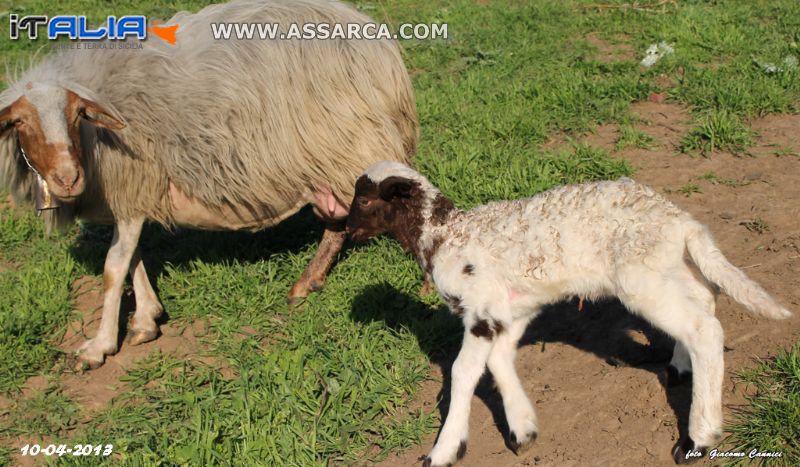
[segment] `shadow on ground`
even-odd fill
[[[615,367],[627,366],[639,368],[657,374],[665,388],[670,406],[676,415],[681,439],[688,435],[688,421],[691,398],[691,384],[687,383],[674,387],[666,387],[665,369],[672,355],[673,340],[641,319],[629,313],[619,301],[613,300],[585,304],[583,311],[578,311],[578,299],[546,307],[529,326],[518,347],[537,345],[546,353],[547,344],[557,342],[566,344],[594,354]],[[443,384],[437,397],[441,418],[445,419],[449,404],[451,368],[459,349],[463,333],[462,321],[449,313],[444,306],[437,308],[431,307],[384,282],[365,288],[353,301],[351,315],[354,320],[362,322],[382,321],[395,330],[408,329],[416,335],[420,346],[432,362],[441,367]],[[495,389],[490,374],[486,372],[479,383],[476,394],[490,410],[507,443],[509,434],[500,394]],[[631,337],[630,330],[642,332],[649,343],[640,343]],[[528,394],[534,400],[536,394]]]
[[[301,251],[318,242],[322,237],[323,224],[316,219],[310,208],[305,208],[293,216],[273,227],[256,232],[230,231],[206,231],[178,228],[171,231],[156,224],[147,224],[143,230],[139,244],[148,274],[151,280],[158,277],[167,263],[178,266],[197,260],[214,264],[236,260],[242,262],[252,262],[262,260],[272,255],[286,252]],[[102,274],[105,257],[111,242],[113,231],[112,226],[92,225],[83,225],[79,236],[70,249],[71,255],[92,273],[97,275]]]

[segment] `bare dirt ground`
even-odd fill
[[[671,356],[672,340],[626,312],[618,302],[588,303],[580,313],[575,301],[550,309],[532,323],[518,350],[517,367],[525,388],[537,408],[541,432],[536,444],[527,452],[517,457],[506,446],[507,429],[499,395],[492,387],[491,378],[485,375],[473,400],[467,453],[460,466],[576,465],[674,465],[670,453],[680,434],[685,434],[691,393],[690,384],[667,389],[663,384],[663,370]],[[751,122],[761,136],[748,157],[716,152],[709,158],[678,154],[677,145],[690,126],[691,118],[685,109],[677,105],[647,102],[632,106],[643,121],[637,127],[655,138],[658,145],[650,150],[631,149],[613,153],[619,132],[615,125],[602,126],[586,140],[631,162],[636,170],[634,179],[651,185],[710,227],[725,255],[796,313],[800,308],[800,157],[786,153],[800,153],[800,116],[777,115]],[[745,386],[735,384],[734,373],[753,364],[754,357],[767,357],[780,348],[790,347],[800,336],[800,315],[782,323],[756,319],[723,294],[717,302],[717,312],[726,333],[726,377],[722,395],[726,420],[732,420],[734,407],[744,402]],[[440,380],[427,382],[420,397],[432,404],[441,396],[445,407],[449,391],[449,369],[455,354],[432,368]],[[420,445],[388,458],[381,466],[412,466],[431,449],[437,435],[431,435]],[[758,234],[743,224],[760,220],[769,229]],[[687,196],[677,190],[690,182],[702,190]],[[718,181],[698,179],[712,171]]]

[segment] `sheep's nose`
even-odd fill
[[[69,190],[74,187],[79,177],[79,172],[74,169],[69,169],[67,170],[62,170],[56,173],[54,176],[55,179],[62,188]]]

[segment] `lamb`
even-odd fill
[[[688,435],[671,452],[677,464],[717,443],[722,433],[723,331],[715,315],[716,285],[759,317],[786,319],[792,314],[724,258],[706,227],[650,189],[627,178],[555,188],[528,199],[490,203],[465,212],[457,209],[423,176],[399,162],[375,163],[358,180],[346,231],[357,242],[386,232],[395,238],[433,278],[436,288],[452,313],[462,317],[465,329],[462,347],[452,367],[451,401],[447,417],[434,448],[423,462],[425,466],[448,466],[462,457],[466,450],[470,399],[487,365],[502,397],[509,430],[509,445],[518,454],[535,442],[539,428],[536,414],[513,367],[518,340],[542,306],[576,296],[592,299],[614,295],[629,309],[673,337],[676,342],[669,368],[671,377],[683,378],[694,372]]]
[[[114,224],[114,234],[104,267],[104,298],[101,324],[97,335],[82,345],[78,363],[95,369],[117,350],[119,304],[126,274],[131,274],[137,307],[131,323],[129,343],[133,346],[156,338],[159,331],[156,321],[163,309],[149,281],[137,247],[143,224],[148,221],[173,226],[220,230],[258,230],[278,223],[310,203],[326,226],[319,249],[288,296],[291,303],[322,287],[327,273],[345,240],[344,226],[355,179],[369,164],[384,159],[409,162],[415,150],[419,130],[412,88],[395,40],[214,40],[210,25],[215,22],[278,23],[284,32],[290,24],[375,22],[342,2],[321,0],[241,0],[207,7],[194,14],[178,13],[162,27],[178,26],[175,45],[151,38],[140,49],[121,46],[99,50],[66,50],[45,57],[0,94],[0,180],[20,202],[31,201],[34,191],[43,196],[40,208],[62,207],[43,211],[49,226],[64,225],[78,218],[88,222]]]

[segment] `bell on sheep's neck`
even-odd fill
[[[45,180],[37,173],[36,179],[36,183],[34,188],[35,192],[35,208],[38,216],[43,210],[58,209],[61,205],[60,201],[52,195]]]

